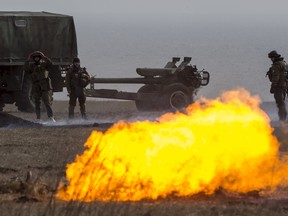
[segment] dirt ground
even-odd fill
[[[246,197],[228,198],[220,192],[212,197],[199,196],[192,198],[179,200],[175,199],[153,202],[144,202],[106,203],[96,202],[92,204],[78,203],[68,203],[52,199],[59,181],[64,179],[65,175],[66,165],[74,161],[76,155],[83,153],[85,141],[93,130],[105,131],[110,125],[119,120],[133,121],[147,119],[154,119],[163,113],[138,113],[133,102],[117,101],[87,101],[88,121],[80,120],[79,107],[76,107],[76,121],[68,122],[67,117],[68,101],[54,101],[53,108],[55,113],[56,125],[49,122],[44,111],[40,127],[35,121],[35,113],[19,113],[13,105],[6,106],[0,118],[0,215],[115,215],[132,216],[181,215],[192,216],[201,215],[288,215],[288,189],[282,191],[283,198],[279,200],[270,200],[258,198],[257,194],[252,194]],[[281,126],[275,126],[275,134],[283,144],[280,148],[282,152],[288,151],[287,136],[286,130],[281,129]],[[15,124],[4,122],[5,118],[11,118]],[[1,128],[1,118],[3,123]],[[11,113],[12,117],[7,115]]]

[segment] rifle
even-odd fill
[[[269,72],[267,72],[265,77],[269,76],[268,77],[269,79],[272,83],[272,71],[270,67],[268,71]]]

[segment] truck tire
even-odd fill
[[[5,104],[0,101],[0,112],[2,112],[4,107],[5,107]]]
[[[138,111],[151,111],[159,109],[159,105],[157,103],[157,98],[152,97],[151,100],[147,100],[145,97],[145,99],[141,99],[141,93],[157,93],[157,87],[154,85],[144,85],[137,92],[140,97],[139,99],[135,101],[135,105],[136,105]]]
[[[35,108],[34,103],[31,97],[32,85],[32,83],[30,77],[26,76],[24,76],[23,86],[22,87],[22,91],[19,91],[15,92],[15,104],[17,107],[19,111],[26,112],[34,112]]]
[[[182,109],[186,107],[193,102],[193,99],[192,92],[190,92],[189,88],[184,85],[180,83],[175,83],[164,87],[162,91],[163,95],[163,97],[161,97],[161,103],[163,107],[163,109],[167,109],[178,110]]]

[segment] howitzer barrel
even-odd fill
[[[137,68],[136,70],[137,74],[140,74],[138,75],[146,77],[163,76],[168,76],[173,74],[176,70],[175,68]]]
[[[91,79],[90,83],[94,84],[95,83],[118,83],[135,84],[159,84],[163,82],[163,78],[159,77],[157,78],[153,77],[155,78],[91,78]]]

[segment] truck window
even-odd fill
[[[15,23],[16,27],[26,27],[27,23],[26,24],[26,20],[15,20]]]

